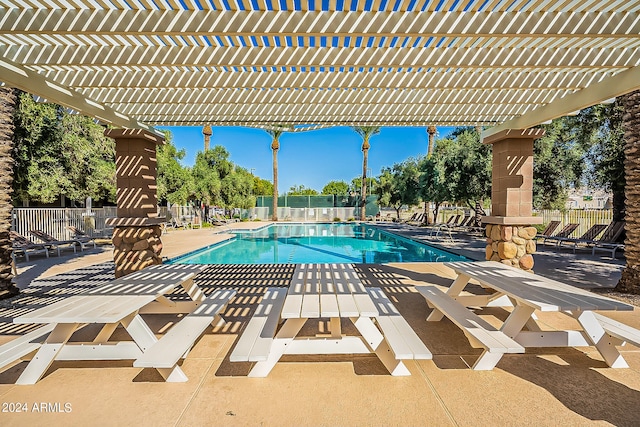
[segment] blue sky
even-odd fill
[[[278,156],[279,174],[279,193],[285,193],[291,186],[300,185],[314,189],[320,192],[325,184],[332,180],[342,180],[348,183],[355,177],[361,175],[362,164],[361,137],[348,127],[335,127],[333,128],[297,133],[286,133],[281,136]],[[253,171],[254,175],[272,181],[272,167],[271,138],[264,130],[236,127],[214,127],[210,146],[223,145],[230,154],[230,160],[239,165]],[[428,138],[425,127],[383,127],[380,134],[370,139],[369,162],[369,170],[375,177],[379,174],[382,167],[403,161],[409,157],[425,155],[427,150]],[[172,131],[174,144],[180,149],[185,149],[186,155],[182,162],[186,166],[193,166],[198,151],[202,151],[204,147],[202,127],[161,127]],[[446,136],[453,128],[440,127],[436,138]]]

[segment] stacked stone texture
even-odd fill
[[[626,199],[625,230],[626,235],[625,246],[626,267],[616,288],[617,291],[631,293],[640,294],[640,229],[639,225],[640,211],[640,91],[635,91],[619,98],[619,101],[624,108],[623,120],[625,145],[625,174],[626,180],[625,195]]]
[[[517,226],[493,224],[488,224],[486,228],[485,234],[487,238],[486,253],[486,259],[499,262],[528,271],[532,270],[534,264],[534,260],[532,255],[536,250],[536,245],[535,238],[537,231],[535,227],[527,226]]]
[[[162,260],[160,255],[162,250],[161,234],[161,230],[160,226],[152,226],[148,227],[115,227],[113,238],[114,250],[114,259],[116,267],[115,277],[120,277],[142,269],[152,265],[161,264]]]

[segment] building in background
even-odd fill
[[[596,190],[588,188],[570,190],[568,199],[566,205],[567,209],[612,209],[612,193],[601,190]]]

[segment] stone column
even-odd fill
[[[157,170],[156,145],[164,144],[164,138],[147,131],[138,129],[108,129],[104,134],[116,140],[117,209],[117,218],[109,219],[107,224],[114,227],[113,240],[114,248],[115,278],[143,269],[148,266],[162,263],[160,255],[162,250],[161,233],[161,225],[165,220],[157,215],[157,187],[156,182]]]
[[[541,218],[532,216],[533,164],[533,140],[544,136],[544,130],[538,129],[515,130],[511,129],[499,133],[487,138],[482,142],[493,145],[492,186],[492,207],[491,216],[483,217],[483,223],[487,224],[486,231],[487,242],[486,251],[486,259],[500,262],[526,270],[532,270],[534,263],[533,255],[536,249],[535,237],[536,229],[531,225],[542,223]]]

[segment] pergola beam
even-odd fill
[[[276,123],[337,125],[350,123],[441,125],[491,125],[529,113],[640,64],[640,1],[607,0],[510,2],[497,0],[468,2],[446,1],[298,1],[136,0],[3,0],[0,9],[0,58],[84,98],[88,101],[62,100],[41,81],[34,78],[36,90],[49,92],[42,97],[71,107],[115,124],[122,123],[117,114],[150,124],[242,123],[246,125]],[[112,118],[100,108],[113,109]]]
[[[29,35],[38,34],[91,34],[115,36],[136,33],[140,35],[207,36],[215,37],[240,36],[306,36],[355,37],[362,35],[430,37],[465,36],[511,37],[518,35],[553,37],[564,35],[569,37],[591,35],[601,37],[623,37],[640,33],[640,24],[635,13],[612,11],[593,11],[577,12],[561,11],[521,13],[517,11],[505,12],[493,12],[437,11],[430,13],[415,11],[407,12],[325,11],[241,11],[185,10],[127,10],[0,8],[0,33]]]
[[[0,57],[0,81],[9,86],[17,88],[46,99],[96,119],[104,123],[131,129],[143,129],[164,137],[162,133],[155,130],[150,126],[100,103],[90,99],[70,88],[62,86],[43,76],[26,68]]]
[[[529,47],[506,49],[502,47],[466,47],[453,50],[436,47],[391,47],[384,49],[368,47],[267,47],[259,49],[253,47],[119,46],[61,46],[30,49],[0,46],[0,55],[14,62],[43,69],[58,70],[62,67],[91,67],[96,70],[114,67],[133,67],[142,64],[148,69],[171,67],[178,64],[182,67],[253,67],[257,66],[276,67],[332,67],[339,68],[352,67],[359,68],[363,67],[412,68],[418,66],[425,68],[442,68],[454,63],[458,69],[485,68],[508,63],[511,69],[531,68],[540,69],[552,67],[556,69],[568,68],[587,69],[594,66],[624,69],[640,63],[640,37],[635,46],[614,48],[561,48],[537,52]]]
[[[465,95],[457,88],[400,88],[396,89],[382,88],[333,88],[329,89],[289,87],[265,90],[258,88],[247,89],[221,88],[195,88],[185,94],[174,88],[136,89],[132,88],[95,90],[102,102],[118,109],[130,104],[160,104],[164,105],[199,104],[278,103],[297,103],[318,102],[325,98],[333,102],[358,103],[400,104],[406,102],[428,105],[443,103],[454,104],[493,103],[509,104],[522,103],[535,105],[548,103],[575,90],[570,88],[550,91],[548,87],[535,88],[501,88],[497,87],[475,88],[465,88]],[[81,90],[80,92],[90,97],[93,90]]]
[[[640,89],[640,66],[636,66],[574,93],[567,95],[548,104],[537,108],[527,113],[509,120],[495,127],[483,131],[482,135],[483,139],[509,129],[527,129],[553,119],[574,113],[588,107]]]
[[[258,88],[262,89],[281,88],[350,88],[359,87],[375,89],[382,88],[455,88],[460,89],[490,87],[527,87],[554,89],[565,88],[582,88],[611,75],[616,71],[605,68],[596,67],[586,70],[572,68],[557,70],[551,68],[535,70],[528,68],[513,71],[507,67],[464,69],[452,74],[445,69],[433,69],[428,73],[420,69],[399,72],[394,75],[395,79],[393,87],[388,84],[389,75],[376,69],[341,73],[325,71],[289,73],[283,70],[255,71],[233,71],[181,68],[178,73],[175,67],[147,71],[143,66],[134,69],[106,70],[83,69],[75,70],[43,71],[42,74],[63,84],[77,88],[137,88],[141,89],[156,88],[192,89],[197,88]]]
[[[568,90],[550,91],[546,89],[537,89],[537,96],[529,96],[524,101],[518,98],[528,95],[532,95],[533,91],[526,92],[514,89],[500,90],[468,90],[466,94],[454,89],[413,89],[391,90],[378,89],[338,90],[295,89],[290,90],[254,90],[237,93],[233,90],[209,89],[199,89],[184,93],[177,93],[170,89],[158,89],[145,92],[135,91],[128,93],[124,91],[116,91],[112,97],[105,93],[101,98],[103,103],[107,104],[119,111],[126,112],[126,108],[136,108],[143,106],[153,109],[162,106],[182,108],[188,104],[210,106],[214,104],[226,106],[240,104],[268,104],[272,105],[303,104],[314,104],[320,102],[350,105],[357,105],[365,103],[375,103],[379,105],[394,105],[407,104],[428,106],[447,105],[468,105],[472,103],[495,105],[523,105],[531,108],[545,104],[572,92]]]

